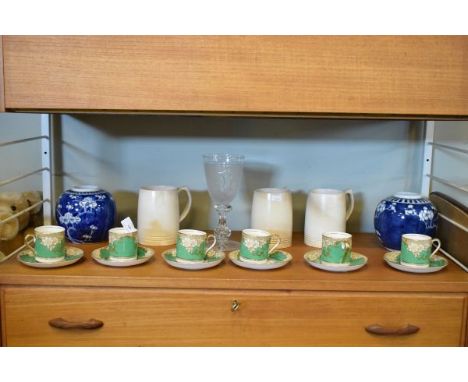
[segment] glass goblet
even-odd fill
[[[226,153],[215,153],[203,155],[204,161],[205,174],[209,193],[215,208],[218,213],[218,224],[214,232],[217,242],[216,248],[223,251],[231,251],[239,248],[239,243],[228,239],[232,233],[227,224],[226,215],[232,208],[230,204],[234,198],[238,191],[243,171],[244,155],[237,155]]]

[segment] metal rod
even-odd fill
[[[2,258],[0,258],[0,263],[1,263],[7,260],[11,257],[18,253],[22,250],[26,248],[27,246],[26,242],[25,244],[24,244],[18,248],[14,250],[14,251]],[[32,243],[30,242],[29,244],[31,245]]]
[[[35,136],[37,137],[33,137],[22,139],[12,141],[4,142],[0,142],[0,147],[9,146],[7,145],[12,145],[25,142],[42,139],[45,138],[49,139],[48,138],[47,136]]]
[[[441,248],[438,250],[440,251],[447,257],[459,266],[466,272],[468,272],[468,268],[462,263],[447,252]]]
[[[31,210],[44,203],[49,202],[51,201],[47,199],[46,199],[35,203],[27,208],[5,219],[0,221],[0,225],[6,223]]]
[[[455,226],[461,229],[466,232],[468,232],[468,227],[466,227],[460,224],[449,218],[443,214],[439,212],[438,215]]]
[[[425,134],[423,164],[422,168],[421,189],[421,195],[428,197],[431,190],[431,179],[424,176],[424,174],[432,174],[433,164],[432,166],[433,158],[433,146],[431,145],[434,141],[435,123],[434,121],[425,121]]]
[[[443,179],[433,175],[427,174],[425,175],[438,182],[446,185],[461,191],[466,192],[468,193],[468,188],[455,184]]]
[[[432,142],[427,143],[433,146],[443,148],[455,151],[466,154],[468,154],[468,149],[465,149],[453,146],[438,143]]]
[[[17,181],[32,175],[45,171],[49,171],[49,168],[43,167],[43,168],[33,171],[29,173],[25,174],[12,178],[4,180],[0,182],[0,186],[3,186]]]
[[[51,170],[42,174],[42,197],[51,201],[54,201],[53,188],[53,178],[54,174],[52,144],[53,139],[52,120],[50,114],[41,114],[41,134],[46,137],[42,141],[41,147],[42,153],[41,162],[42,160],[42,166]],[[52,202],[51,202],[44,206],[43,211],[43,216],[44,224],[47,225],[51,224],[53,207]]]

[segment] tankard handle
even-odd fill
[[[192,199],[190,191],[187,187],[180,187],[179,189],[178,187],[178,192],[185,191],[188,197],[188,200],[186,205],[180,216],[179,220],[179,224],[182,220],[186,219],[185,218],[188,214],[191,208],[192,200]]]
[[[349,196],[349,198],[350,202],[346,212],[346,220],[348,220],[352,213],[354,208],[354,198],[353,193],[351,189],[349,189],[345,191],[345,194]]]

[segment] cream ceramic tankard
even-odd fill
[[[280,239],[280,243],[277,249],[290,247],[292,242],[293,218],[292,196],[289,190],[282,188],[261,188],[254,191],[251,214],[251,228],[264,230],[277,235]],[[272,240],[277,240],[276,237]]]
[[[185,218],[190,210],[192,201],[191,194],[188,188],[184,187],[179,188],[171,186],[147,186],[141,188],[139,192],[138,207],[138,223],[139,243],[144,245],[159,246],[175,244],[180,222]],[[179,192],[185,191],[188,197],[188,202],[181,214],[179,212]]]
[[[307,200],[304,231],[304,241],[306,245],[322,248],[322,234],[325,232],[346,232],[346,222],[349,218],[354,208],[354,199],[352,190],[343,191],[334,189],[314,189],[309,192]],[[346,208],[346,201],[348,195],[349,200],[349,204]]]

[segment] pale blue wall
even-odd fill
[[[306,192],[315,187],[352,188],[356,196],[356,208],[347,228],[351,231],[373,231],[373,209],[382,198],[401,190],[420,191],[422,158],[421,129],[407,121],[341,120],[205,117],[105,115],[65,115],[60,118],[64,177],[57,180],[66,188],[77,183],[90,183],[99,185],[115,194],[121,215],[136,216],[137,195],[140,185],[158,184],[185,185],[193,190],[194,206],[184,225],[203,229],[214,227],[215,217],[207,192],[201,157],[203,153],[224,151],[244,154],[246,158],[245,175],[241,190],[233,203],[230,224],[233,229],[241,229],[249,226],[251,197],[254,189],[260,187],[287,187],[294,191],[294,230],[303,231],[303,224]]]
[[[93,183],[113,192],[117,201],[120,215],[136,217],[137,195],[140,185],[159,184],[186,185],[193,190],[194,206],[184,225],[204,229],[213,227],[216,220],[207,192],[201,156],[204,152],[225,151],[244,154],[246,158],[245,176],[240,192],[234,201],[229,223],[234,230],[249,226],[251,197],[254,189],[260,187],[287,187],[294,191],[294,230],[303,230],[304,209],[307,190],[315,187],[352,188],[356,196],[356,208],[347,228],[352,232],[373,230],[372,218],[375,206],[382,198],[400,190],[416,191],[420,189],[422,161],[421,129],[418,123],[403,121],[288,119],[278,118],[249,118],[109,115],[63,115],[56,118],[58,144],[56,180],[58,191],[78,183]],[[40,141],[0,149],[1,180],[40,167]],[[0,142],[40,134],[40,116],[32,114],[7,114],[0,114]],[[40,176],[34,176],[2,190],[25,190],[42,188]]]
[[[256,187],[288,187],[294,191],[294,230],[302,230],[306,193],[310,188],[321,187],[352,188],[356,194],[357,205],[348,227],[350,231],[372,231],[373,210],[380,199],[397,191],[403,190],[420,191],[422,165],[422,147],[420,122],[357,120],[353,121],[305,119],[147,116],[109,115],[64,115],[57,117],[58,146],[57,161],[59,173],[56,177],[58,191],[77,183],[96,183],[116,194],[120,216],[129,215],[135,219],[138,187],[142,185],[155,184],[187,185],[193,190],[194,202],[193,211],[184,225],[211,229],[216,221],[206,190],[201,154],[214,151],[227,151],[245,154],[247,159],[244,183],[234,203],[230,223],[235,230],[249,225],[251,194]],[[0,148],[0,180],[40,168],[40,140]],[[0,142],[40,135],[40,116],[36,114],[0,113]],[[434,152],[434,174],[468,187],[467,156],[437,148]],[[466,121],[436,121],[436,141],[468,149],[468,126]],[[41,190],[41,175],[35,175],[10,185],[2,187],[0,191]],[[467,194],[435,182],[432,189],[447,193],[464,203],[468,203]]]
[[[8,179],[18,175],[27,173],[41,168],[41,140],[37,140],[9,146],[0,147],[0,180]],[[8,113],[0,113],[0,142],[6,142],[41,135],[40,122],[40,115],[34,114]],[[36,174],[11,184],[0,187],[0,192],[5,191],[17,191],[42,190],[42,181],[41,174]]]

